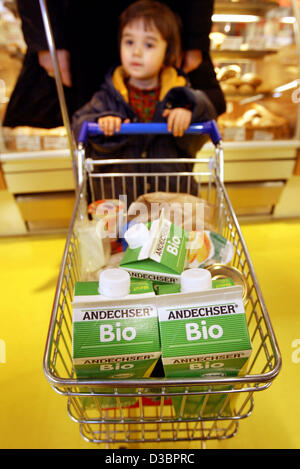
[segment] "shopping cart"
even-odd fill
[[[213,142],[211,157],[201,159],[201,151],[198,158],[174,159],[127,159],[93,160],[85,156],[87,138],[92,138],[100,132],[97,124],[84,123],[76,152],[77,160],[78,186],[76,201],[63,255],[51,317],[44,357],[44,371],[47,379],[57,393],[68,398],[67,408],[71,419],[79,424],[82,437],[89,442],[111,444],[153,443],[222,439],[234,436],[237,432],[239,421],[249,416],[254,408],[254,394],[269,387],[279,372],[281,365],[281,357],[274,333],[250,257],[235,214],[223,183],[223,148],[216,123],[212,121],[190,126],[186,132],[208,134]],[[135,198],[139,195],[135,188],[141,186],[146,194],[149,178],[154,182],[154,188],[169,190],[170,178],[175,178],[179,189],[182,181],[197,181],[200,197],[216,207],[216,230],[231,242],[234,248],[234,256],[231,264],[242,272],[246,280],[248,291],[248,300],[245,305],[246,317],[253,349],[246,376],[228,377],[208,377],[196,379],[182,379],[159,378],[117,380],[77,379],[72,364],[72,301],[75,282],[80,280],[80,263],[79,242],[74,228],[80,214],[80,209],[87,187],[92,198],[106,199],[105,188],[109,185],[113,197],[119,188],[125,193],[128,188],[133,189]],[[168,127],[164,124],[123,124],[120,133],[166,133]],[[193,163],[193,169],[189,171],[163,173],[159,171],[160,163]],[[186,404],[191,397],[198,397],[201,405],[196,416],[190,417],[185,411]],[[101,172],[101,165],[121,166],[125,162],[136,170],[131,172]],[[209,412],[211,400],[219,397],[221,404],[213,413]],[[157,171],[149,173],[143,171],[147,162],[157,166]],[[114,399],[115,404],[112,409],[106,406],[106,399]],[[181,403],[175,412],[171,401],[175,398]],[[137,166],[142,169],[136,171]]]

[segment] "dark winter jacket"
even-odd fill
[[[173,158],[194,157],[205,141],[205,137],[201,135],[186,135],[182,137],[175,137],[171,135],[115,135],[111,137],[102,136],[90,139],[87,149],[88,156],[99,159],[112,158]],[[172,67],[166,67],[161,74],[161,88],[160,97],[153,116],[153,122],[167,122],[162,114],[165,108],[188,107],[192,112],[192,122],[200,122],[216,118],[216,111],[208,98],[202,91],[192,89],[189,85],[185,76],[178,70]],[[137,122],[138,118],[128,103],[128,92],[125,85],[123,68],[119,66],[113,72],[109,72],[104,83],[99,90],[88,103],[74,114],[72,125],[76,139],[84,121],[97,122],[98,118],[108,115],[118,116],[123,120],[129,118],[131,122]],[[138,172],[142,175],[138,180],[137,193],[133,194],[131,184],[125,189],[130,199],[147,191],[150,192],[159,190],[172,192],[176,191],[198,193],[193,178],[183,178],[179,183],[176,175],[168,178],[159,178],[158,185],[154,176],[149,178],[145,188],[143,174],[147,172],[154,173],[192,171],[192,165],[181,163],[145,164],[135,166],[123,164],[116,167],[108,166],[101,167],[102,172]],[[107,193],[100,196],[108,198],[117,194]],[[119,189],[121,194],[123,189],[120,180]]]
[[[109,68],[120,63],[117,39],[118,17],[134,0],[112,0],[105,2],[98,0],[90,0],[84,4],[81,0],[46,0],[57,49],[67,49],[70,53],[71,58],[72,88],[65,87],[66,100],[70,116],[88,101],[99,88]],[[21,72],[7,107],[4,122],[6,126],[28,125],[39,127],[55,127],[63,124],[57,97],[55,82],[38,63],[37,51],[48,49],[38,0],[17,0],[25,40],[28,47]],[[222,114],[226,108],[224,96],[217,80],[209,54],[209,34],[211,30],[211,18],[213,11],[214,0],[163,0],[181,18],[183,50],[199,49],[202,53],[203,60],[200,66],[188,75],[193,88],[202,90],[209,98],[214,105],[218,115]]]

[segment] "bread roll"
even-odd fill
[[[225,94],[233,94],[237,92],[237,90],[236,86],[229,84],[226,82],[221,82],[220,84],[221,88]]]
[[[236,77],[240,76],[241,70],[241,68],[237,65],[228,65],[230,66],[226,66],[222,67],[218,73],[217,78],[220,81],[224,81],[232,77]]]
[[[245,73],[241,78],[242,82],[246,84],[249,84],[255,87],[259,86],[262,82],[262,80],[257,74],[251,73]]]
[[[238,90],[240,94],[246,94],[244,95],[251,94],[255,93],[255,87],[249,84],[243,84],[239,86]]]
[[[225,82],[227,84],[232,85],[236,87],[237,87],[243,84],[242,80],[240,79],[242,78],[236,77],[230,77],[232,78],[228,78]]]

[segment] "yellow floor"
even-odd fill
[[[1,291],[0,342],[0,448],[98,448],[93,444],[86,443],[79,434],[78,424],[71,421],[66,410],[66,398],[55,393],[44,377],[42,363],[50,312],[64,244],[64,235],[53,236],[0,238],[0,254],[1,264],[0,279]],[[271,448],[300,448],[300,413],[299,400],[300,378],[300,282],[299,278],[300,252],[299,248],[300,230],[300,220],[241,225],[278,340],[283,359],[282,371],[268,390],[256,393],[254,411],[250,417],[240,422],[239,431],[235,437],[221,442],[207,442],[206,448],[250,449]],[[200,443],[165,444],[165,448],[200,448]],[[298,338],[298,351],[294,346]]]

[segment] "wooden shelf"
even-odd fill
[[[255,0],[251,1],[241,1],[237,2],[227,1],[220,1],[216,0],[214,9],[214,13],[219,14],[251,14],[259,16],[264,16],[266,12],[270,10],[279,6],[277,2],[271,1],[259,1]]]
[[[223,61],[221,60],[228,61],[248,60],[259,59],[263,59],[267,55],[276,54],[278,50],[274,49],[254,50],[224,50],[218,49],[216,50],[211,50],[210,53],[213,59],[216,60]]]

